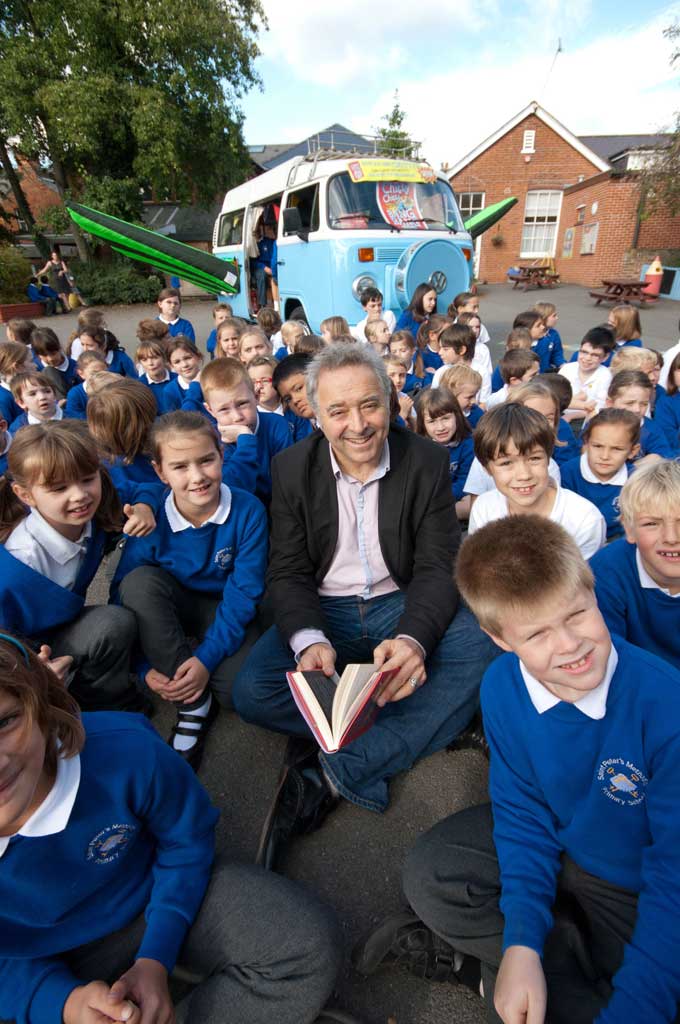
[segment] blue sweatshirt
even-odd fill
[[[111,372],[134,379],[138,379],[138,375],[136,370],[135,365],[130,357],[126,352],[119,348],[112,350],[113,357],[111,362],[107,364],[107,369]]]
[[[166,384],[161,394],[157,399],[159,415],[181,409],[188,389],[183,388],[180,384],[176,374],[174,378]]]
[[[311,434],[315,428],[310,420],[295,415],[289,407],[283,411],[283,418],[288,424],[291,434],[294,443],[305,438]]]
[[[89,397],[83,382],[70,388],[66,397],[66,403],[64,407],[64,416],[67,418],[87,420],[87,404]]]
[[[473,404],[470,409],[466,417],[471,428],[474,430],[484,414],[484,410],[476,404]]]
[[[171,337],[175,337],[179,335],[183,335],[193,342],[195,343],[195,332],[192,324],[187,320],[180,317],[174,324],[166,323],[168,332]],[[160,315],[155,318],[160,320]]]
[[[540,363],[540,373],[544,373],[548,372],[553,368],[559,368],[565,361],[560,334],[552,327],[543,337],[532,344],[532,351],[539,357]]]
[[[147,386],[152,392],[156,401],[156,404],[159,415],[166,411],[163,407],[163,397],[165,392],[170,385],[174,383],[177,377],[177,373],[170,372],[167,380],[157,382],[151,380],[144,371],[139,377],[139,380]]]
[[[581,462],[585,455],[576,457],[561,465],[560,469],[562,486],[578,494],[592,502],[599,510],[605,519],[607,526],[607,541],[623,536],[623,527],[619,520],[619,497],[623,484],[616,485],[612,483],[594,482],[585,479],[581,466]]]
[[[257,448],[257,474],[254,492],[265,503],[270,502],[272,489],[271,476],[271,460],[277,453],[294,444],[293,438],[288,421],[279,414],[258,412],[258,425],[255,437]],[[223,481],[227,483],[227,474],[233,475],[234,469],[231,465],[232,460],[239,455],[240,442],[245,438],[239,436],[237,444],[224,444],[224,464]]]
[[[158,513],[156,529],[146,537],[128,538],[113,583],[114,592],[125,576],[140,565],[149,565],[163,568],[188,590],[222,596],[215,618],[193,654],[212,672],[225,657],[235,654],[242,644],[246,627],[254,618],[258,602],[263,592],[268,552],[268,524],[264,508],[254,496],[233,488],[228,516],[224,523],[206,523],[198,528],[189,528],[174,532],[168,519],[169,492]],[[153,652],[144,651],[151,661]]]
[[[429,348],[429,346],[425,346],[425,348],[419,350],[424,368],[432,373],[443,365],[443,361],[440,355],[436,352]]]
[[[416,320],[411,311],[406,308],[400,315],[396,323],[395,330],[408,330],[416,341],[418,332],[423,322],[422,320]]]
[[[215,326],[211,331],[207,339],[206,344],[206,350],[211,359],[215,358],[215,353],[217,341],[217,329]]]
[[[281,361],[290,354],[287,346],[283,345],[278,348],[274,354],[275,359],[280,362]]]
[[[674,459],[678,454],[678,448],[677,443],[673,446],[670,445],[660,425],[656,422],[645,416],[642,423],[640,437],[640,450],[638,458],[641,458],[649,454],[657,454],[663,458]]]
[[[553,452],[553,457],[556,463],[561,467],[572,459],[576,458],[581,453],[581,446],[580,442],[573,432],[568,422],[564,418],[560,418],[557,434],[557,439],[565,444],[561,445],[555,445]]]
[[[654,423],[663,433],[670,447],[677,453],[680,446],[680,391],[673,395],[663,394],[657,401],[655,408]]]
[[[680,996],[680,915],[679,911],[680,847],[680,702],[680,673],[661,660],[614,637],[619,660],[609,688],[605,717],[593,720],[574,705],[562,702],[539,714],[530,699],[516,655],[503,654],[485,672],[481,693],[484,723],[491,750],[490,785],[494,822],[494,839],[501,871],[501,910],[505,918],[504,949],[517,943],[541,952],[552,923],[552,910],[562,850],[590,874],[639,894],[637,923],[623,961],[613,980],[613,996],[596,1019],[597,1024],[621,1024],[626,1021],[653,1024],[674,1021]]]
[[[637,546],[621,539],[597,552],[589,562],[596,578],[596,594],[599,607],[610,629],[634,644],[656,655],[680,670],[680,598],[674,598],[656,588],[641,587],[636,558]]]
[[[140,454],[127,464],[122,457],[118,457],[111,461],[104,461],[104,465],[108,470],[116,488],[119,493],[131,484],[151,485],[156,488],[163,488],[164,486],[153,467],[150,457]]]
[[[0,419],[4,419],[9,426],[17,417],[21,415],[23,411],[20,406],[16,403],[10,390],[0,384]]]
[[[474,458],[474,442],[471,432],[459,443],[447,446],[449,454],[449,468],[452,492],[456,502],[464,497],[464,486]]]
[[[502,389],[504,385],[504,382],[500,370],[499,366],[496,366],[492,374],[491,384],[492,392],[493,393]]]
[[[56,367],[51,367],[50,369],[59,373],[63,380],[63,388],[64,392],[68,392],[73,387],[79,384],[81,380],[77,372],[77,364],[74,359],[68,358],[68,366],[63,369]],[[41,370],[47,367],[41,360],[40,367]]]
[[[87,737],[80,758],[80,779],[68,822],[63,830],[46,836],[12,838],[0,861],[0,1017],[22,1024],[61,1024],[64,1003],[73,989],[83,983],[70,970],[62,957],[67,951],[110,935],[145,914],[147,924],[137,956],[156,959],[172,972],[184,938],[196,917],[209,880],[214,853],[214,829],[218,815],[207,794],[187,764],[173,752],[141,715],[100,712],[81,716]]]

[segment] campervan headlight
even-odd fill
[[[377,287],[377,281],[371,274],[362,274],[353,280],[352,289],[352,294],[357,301],[360,301],[361,295],[364,290],[369,287]]]

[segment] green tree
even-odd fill
[[[408,133],[403,126],[406,119],[406,113],[400,108],[398,90],[395,90],[393,109],[381,118],[381,124],[376,130],[378,138],[378,152],[383,155],[398,158],[410,158],[416,155],[417,144],[413,142]]]
[[[641,193],[640,210],[643,217],[650,215],[658,210],[665,209],[672,215],[680,214],[680,111],[675,115],[675,122],[668,145],[656,152],[649,166],[641,172]],[[676,23],[664,30],[664,35],[675,43],[680,39],[680,23]],[[680,46],[673,50],[670,61],[671,65],[680,64]]]
[[[133,183],[133,189],[146,189],[158,198],[207,203],[242,178],[247,163],[239,99],[259,81],[254,68],[258,31],[265,22],[260,0],[187,0],[171,6],[158,0],[5,0],[0,11],[0,118],[25,154],[49,164],[62,195],[81,197],[88,183],[105,179]]]

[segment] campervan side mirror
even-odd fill
[[[303,229],[301,217],[299,209],[295,207],[291,207],[283,210],[283,235],[296,235],[303,241],[308,241],[308,231]]]

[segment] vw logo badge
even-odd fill
[[[438,294],[441,294],[445,289],[447,285],[447,279],[445,274],[441,271],[434,271],[430,277],[429,282]]]

